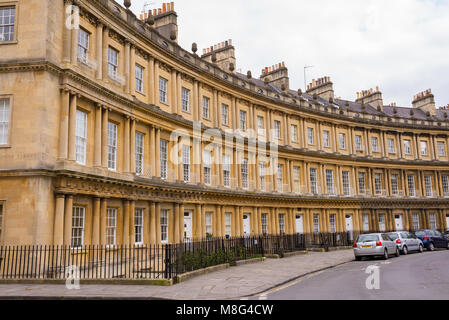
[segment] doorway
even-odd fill
[[[243,217],[243,227],[244,237],[249,237],[251,234],[251,221],[250,214],[244,214]]]
[[[404,229],[403,224],[403,220],[402,215],[395,215],[395,221],[396,231],[403,231]]]
[[[184,241],[187,242],[191,242],[193,239],[193,222],[192,218],[193,214],[192,211],[185,211],[184,216]]]
[[[298,234],[303,234],[304,232],[304,224],[303,215],[301,214],[297,215],[296,216],[296,230]]]
[[[354,240],[353,233],[353,216],[351,215],[347,215],[345,216],[346,224],[346,230],[349,234],[349,238],[350,240]]]

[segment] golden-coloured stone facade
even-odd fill
[[[0,15],[7,16],[0,42],[0,244],[103,245],[173,243],[207,236],[235,236],[268,234],[428,228],[447,229],[449,217],[449,124],[445,110],[432,107],[433,95],[428,91],[414,97],[414,108],[384,107],[379,90],[359,93],[356,103],[335,98],[329,77],[313,81],[306,93],[290,90],[285,63],[264,69],[260,80],[235,71],[234,48],[229,40],[204,50],[201,57],[177,45],[177,28],[173,3],[165,4],[163,9],[141,19],[113,0],[0,0]]]

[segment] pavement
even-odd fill
[[[439,250],[434,252],[415,253],[384,261],[376,259],[364,260],[360,262],[356,261],[304,277],[283,286],[250,298],[250,300],[359,300],[367,301],[378,300],[449,300],[449,274],[448,270],[449,256],[449,250]],[[367,273],[367,268],[378,267],[378,282],[369,276],[375,273]]]
[[[263,262],[238,266],[193,278],[185,282],[169,287],[126,285],[115,286],[111,285],[84,285],[81,281],[79,290],[68,290],[65,285],[46,285],[14,284],[0,285],[0,299],[88,299],[159,299],[182,300],[229,300],[246,299],[309,274],[338,266],[354,260],[353,250],[339,250],[328,252],[310,252],[304,255],[299,255],[281,259],[268,259]]]

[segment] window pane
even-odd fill
[[[0,145],[4,145],[8,143],[9,126],[10,116],[10,99],[8,98],[6,99],[0,99]]]

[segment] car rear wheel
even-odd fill
[[[419,253],[423,253],[424,251],[423,245],[420,244],[419,247]]]
[[[447,250],[449,250],[449,240],[447,243]]]
[[[404,246],[402,251],[403,255],[407,255],[408,254],[408,250],[406,246]]]
[[[433,243],[430,243],[429,246],[428,250],[433,252],[434,250],[435,252],[435,247]]]
[[[362,259],[362,257],[358,256],[356,257],[356,261],[361,261]]]
[[[389,259],[389,255],[387,249],[385,249],[383,257],[383,260],[388,260]]]
[[[396,248],[395,256],[398,257],[400,256],[400,253],[399,248]]]

